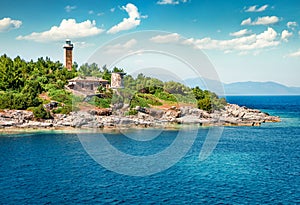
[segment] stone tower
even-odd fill
[[[127,74],[126,73],[120,72],[115,72],[111,73],[111,88],[114,89],[120,88],[124,88],[123,76]]]
[[[73,45],[69,39],[68,40],[67,38],[66,43],[63,48],[64,48],[65,53],[64,58],[65,56],[65,66],[68,70],[72,70],[72,66],[73,62],[72,59]]]

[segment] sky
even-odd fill
[[[151,42],[156,44],[165,45],[174,44],[188,47],[186,55],[200,51],[204,53],[213,65],[221,81],[226,83],[246,81],[273,81],[289,86],[300,86],[300,1],[296,0],[163,0],[81,0],[74,1],[70,0],[32,0],[26,1],[17,0],[11,1],[5,0],[0,3],[0,55],[6,54],[12,58],[19,56],[26,60],[49,56],[51,60],[63,62],[63,44],[66,39],[71,39],[74,44],[74,60],[80,65],[84,63],[107,43],[126,35],[138,32],[151,30],[168,32],[151,37]],[[130,50],[131,46],[139,43],[133,38],[115,45]],[[175,71],[183,72],[183,67],[173,65]],[[185,74],[184,79],[196,76]]]

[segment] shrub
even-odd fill
[[[50,113],[51,112],[46,111],[43,106],[42,104],[37,107],[33,108],[33,113],[35,118],[40,119],[51,119],[52,117]]]
[[[91,104],[96,106],[100,108],[109,108],[111,103],[111,99],[107,98],[101,98],[94,96],[94,98],[93,96],[89,102]]]
[[[130,108],[135,108],[136,106],[145,107],[150,107],[146,100],[146,99],[143,98],[138,96],[139,95],[134,95],[131,100],[130,103]]]
[[[8,92],[4,93],[1,93],[0,96],[0,108],[3,109],[20,109],[24,110],[28,108],[29,107],[33,107],[37,106],[41,103],[37,97],[33,96],[28,93],[19,93]]]
[[[134,109],[130,109],[129,111],[125,112],[126,117],[128,115],[135,115],[139,112],[138,111]]]
[[[146,103],[152,105],[162,105],[162,103],[158,100],[160,99],[158,99],[154,96],[150,94],[137,94],[138,97],[145,99]]]
[[[210,98],[206,98],[198,100],[197,104],[199,109],[205,110],[206,111],[211,112],[213,107],[212,108],[212,103]]]
[[[72,103],[72,97],[71,93],[68,92],[64,90],[60,89],[52,89],[54,88],[50,89],[48,93],[52,100],[59,101],[57,102],[62,102],[62,103],[71,105]]]
[[[178,102],[177,101],[176,97],[172,94],[165,92],[155,92],[155,93],[154,95],[160,99],[162,100],[174,102]]]
[[[53,110],[52,112],[55,114],[68,114],[73,111],[73,109],[72,105],[65,105],[62,107],[58,107],[58,108]]]

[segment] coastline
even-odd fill
[[[271,116],[268,114],[256,109],[252,109],[234,104],[227,104],[223,110],[215,111],[211,113],[192,107],[182,107],[178,108],[174,106],[164,110],[152,108],[144,108],[138,107],[136,108],[137,114],[126,116],[122,110],[118,110],[115,114],[107,115],[102,115],[100,113],[93,110],[87,111],[78,111],[65,115],[60,114],[54,115],[54,118],[49,120],[35,120],[33,116],[32,112],[19,110],[4,110],[0,111],[0,134],[15,133],[49,132],[72,133],[83,133],[98,132],[109,133],[133,129],[145,129],[149,128],[171,130],[178,130],[191,125],[200,127],[223,126],[260,126],[262,123],[277,122],[281,121],[278,116]]]

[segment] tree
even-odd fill
[[[125,71],[121,68],[114,67],[112,72],[123,72]]]
[[[173,94],[177,94],[186,95],[190,90],[191,89],[186,86],[178,82],[173,81],[169,81],[169,82],[164,83],[164,90],[168,92]]]
[[[196,87],[192,89],[194,95],[197,101],[197,105],[199,109],[205,110],[211,112],[214,110],[219,110],[224,108],[224,107],[227,103],[225,99],[223,98],[219,98],[216,93],[206,90],[201,90],[197,85]]]
[[[51,119],[52,117],[50,113],[51,112],[46,111],[43,106],[44,105],[39,105],[39,106],[34,108],[33,111],[34,117],[38,119]]]
[[[49,57],[43,58],[39,58],[35,63],[32,59],[30,62],[26,62],[18,56],[15,58],[13,60],[5,55],[1,55],[0,58],[0,106],[3,109],[26,109],[29,107],[34,107],[40,105],[41,103],[39,96],[42,92],[49,91],[49,89],[63,89],[68,79],[70,79],[77,75],[77,71],[75,70],[69,71],[65,68],[64,68],[60,62],[55,62],[51,61]]]
[[[211,112],[213,111],[212,102],[210,98],[206,98],[198,100],[197,104],[198,108],[206,111]]]
[[[197,85],[196,87],[192,89],[194,95],[197,100],[204,99],[205,96],[203,90],[201,90]]]
[[[103,72],[102,77],[102,79],[107,80],[108,80],[110,84],[111,80],[111,72],[107,69],[106,68]]]

